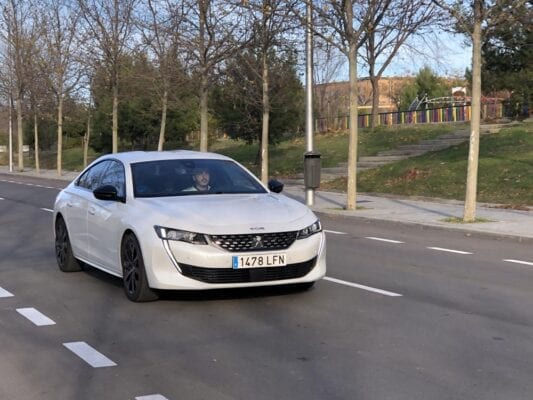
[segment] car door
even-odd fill
[[[120,242],[123,230],[123,226],[122,222],[126,213],[125,192],[125,174],[123,165],[120,161],[114,160],[110,160],[107,168],[102,175],[100,181],[100,186],[107,185],[113,185],[117,190],[118,196],[125,200],[123,201],[113,201],[96,199],[93,195],[89,203],[87,220],[89,252],[93,261],[97,266],[117,275],[121,275],[120,252]]]
[[[76,257],[90,262],[89,246],[87,226],[87,213],[90,201],[93,196],[92,192],[99,183],[101,175],[108,166],[108,161],[103,161],[92,166],[83,173],[73,185],[67,191],[68,196],[65,209],[65,217],[72,247]]]

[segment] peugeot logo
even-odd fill
[[[263,247],[263,243],[262,238],[261,236],[256,236],[253,238],[252,247],[253,248],[255,249]]]

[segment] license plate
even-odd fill
[[[286,254],[270,254],[268,255],[257,255],[235,256],[232,257],[232,268],[235,269],[243,268],[266,267],[272,267],[283,266],[287,265],[286,260]]]

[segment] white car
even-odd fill
[[[131,301],[148,301],[157,299],[157,290],[210,289],[295,284],[307,289],[326,274],[326,241],[319,220],[309,208],[280,194],[284,185],[272,179],[267,188],[252,174],[234,160],[218,154],[187,151],[168,152],[127,152],[102,156],[89,166],[57,196],[54,208],[55,251],[59,268],[64,272],[80,271],[82,262],[122,278],[126,295]]]

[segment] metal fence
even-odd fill
[[[471,117],[471,105],[462,105],[458,106],[452,106],[422,110],[379,113],[379,125],[384,126],[435,123],[444,123],[463,122],[470,121]],[[319,118],[315,120],[315,131],[321,132],[341,130],[345,130],[349,128],[349,116],[345,115],[333,118]],[[481,116],[482,120],[498,119],[503,117],[503,105],[500,101],[496,103],[486,103],[481,105]],[[358,126],[361,128],[366,128],[371,126],[372,114],[360,114],[358,118]]]

